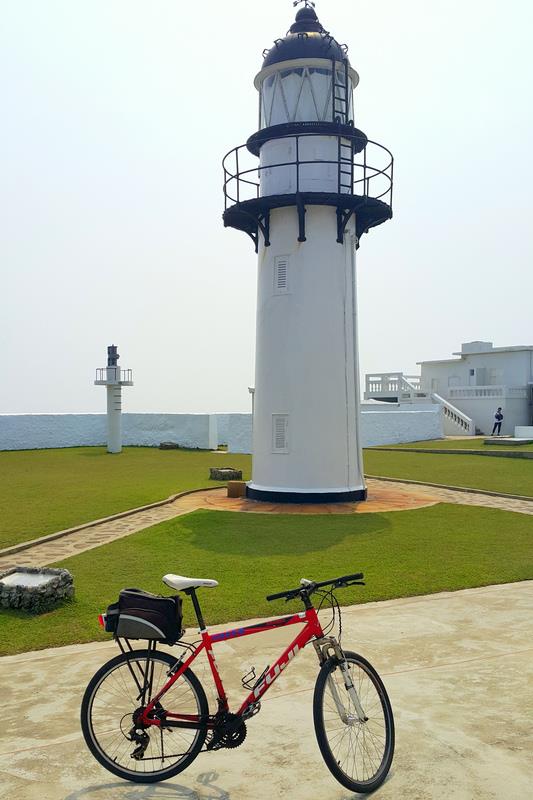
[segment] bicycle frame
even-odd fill
[[[268,669],[252,689],[237,711],[236,716],[244,718],[254,713],[254,707],[293,658],[313,639],[322,639],[324,634],[315,608],[311,607],[301,612],[244,627],[213,634],[205,629],[200,631],[202,640],[192,653],[169,678],[165,685],[146,707],[141,715],[140,722],[146,726],[195,728],[206,727],[213,730],[216,723],[214,715],[202,719],[197,715],[180,714],[165,711],[163,715],[158,716],[156,706],[168,690],[183,674],[200,653],[205,650],[218,695],[219,714],[229,712],[228,699],[218,669],[212,647],[215,643],[264,632],[291,625],[305,623],[305,626],[283,652],[274,665]]]

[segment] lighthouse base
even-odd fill
[[[280,491],[255,488],[247,484],[246,491],[246,497],[250,499],[261,501],[280,503],[313,504],[343,502],[359,502],[367,499],[367,487],[359,489],[344,491],[320,492],[292,491]]]

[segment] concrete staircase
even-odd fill
[[[364,398],[387,402],[404,403],[433,403],[441,406],[443,415],[443,433],[448,436],[466,436],[475,435],[476,429],[474,421],[448,401],[436,393],[422,391],[419,376],[409,376],[402,373],[384,373],[366,375]]]

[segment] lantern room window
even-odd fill
[[[311,66],[299,66],[277,71],[265,77],[261,84],[260,95],[260,129],[282,124],[308,121],[349,123],[353,118],[353,89],[351,77],[347,77],[343,66],[339,64],[335,69],[335,80],[333,80],[333,67]]]

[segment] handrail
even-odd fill
[[[394,159],[390,150],[377,142],[365,139],[362,162],[354,160],[355,153],[350,160],[341,162],[345,164],[351,163],[351,175],[350,184],[342,184],[340,171],[341,159],[340,155],[335,159],[308,159],[300,160],[300,139],[317,136],[337,139],[339,150],[348,143],[363,140],[359,134],[351,136],[345,133],[330,133],[307,131],[301,133],[291,133],[276,137],[277,140],[284,139],[295,140],[295,156],[293,160],[262,165],[258,164],[242,170],[240,156],[245,149],[249,152],[246,144],[233,148],[223,158],[225,210],[230,206],[243,202],[242,191],[245,185],[255,188],[255,199],[260,198],[261,177],[262,171],[286,167],[296,167],[296,192],[300,192],[300,167],[312,165],[336,165],[338,169],[336,193],[340,195],[355,195],[378,200],[387,197],[386,203],[392,206],[393,170]],[[367,149],[369,145],[388,155],[389,159],[382,168],[368,164]],[[378,194],[371,195],[371,182],[382,177],[386,183],[386,188]],[[363,190],[361,196],[355,189],[362,184]],[[257,180],[250,180],[250,174],[257,174]]]
[[[465,430],[468,434],[473,435],[475,434],[475,425],[473,419],[471,418],[447,400],[436,393],[431,393],[431,397],[432,401],[442,406],[444,415],[451,419],[456,424]]]

